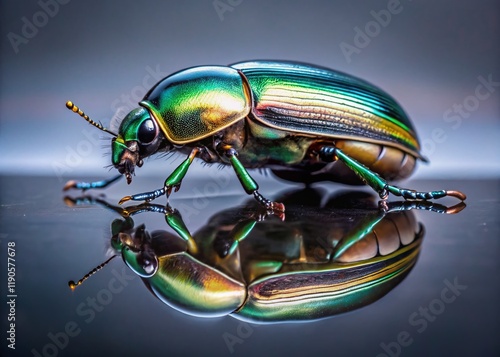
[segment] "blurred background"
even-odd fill
[[[165,2],[40,0],[31,2],[1,1],[1,7],[0,118],[0,163],[3,173],[21,173],[56,176],[60,179],[86,174],[110,176],[103,167],[110,164],[109,138],[91,127],[65,108],[65,101],[72,100],[92,118],[108,126],[113,117],[121,118],[132,109],[154,83],[171,73],[190,66],[213,64],[223,65],[248,59],[282,59],[308,62],[336,69],[366,79],[394,96],[412,118],[423,146],[423,153],[431,159],[431,165],[421,165],[415,178],[498,177],[500,173],[499,113],[500,109],[500,26],[498,1],[389,1],[258,1],[238,0]],[[156,171],[165,175],[165,164],[146,164],[137,174]]]

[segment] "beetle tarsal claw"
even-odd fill
[[[285,212],[285,207],[283,203],[277,202],[271,202],[270,205],[272,210],[275,211],[281,212]]]
[[[388,205],[386,200],[383,199],[378,202],[379,208],[380,209],[384,211],[385,212],[387,212],[389,209]]]
[[[129,210],[125,209],[123,209],[122,213],[122,217],[127,218],[131,216],[131,212]]]
[[[284,211],[274,211],[274,213],[272,213],[282,221],[285,221],[285,215]]]
[[[77,205],[77,204],[76,200],[71,197],[67,196],[66,195],[63,199],[65,204],[69,207],[73,207]]]
[[[281,203],[269,201],[266,205],[267,213],[267,215],[273,215],[277,217],[282,221],[286,220],[285,219],[285,205]]]
[[[66,191],[73,188],[77,188],[76,187],[77,182],[73,180],[70,180],[64,185],[63,190],[64,191]]]
[[[120,200],[118,203],[120,205],[124,204],[123,203],[128,201],[132,199],[132,197],[130,196],[126,196],[121,199]]]
[[[179,191],[180,187],[181,187],[181,183],[177,183],[179,184],[165,186],[165,190],[167,198],[169,197],[172,192],[173,189],[175,193],[176,192]]]
[[[466,206],[467,205],[463,202],[461,202],[453,206],[447,208],[445,211],[446,214],[455,214],[463,210]]]
[[[171,207],[169,203],[167,203],[167,205],[165,207],[165,216],[170,216],[174,214],[175,213],[175,209]]]
[[[445,191],[447,196],[450,196],[455,197],[461,200],[462,201],[466,200],[466,195],[459,191],[451,190],[447,191]]]

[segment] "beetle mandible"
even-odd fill
[[[226,66],[199,66],[177,72],[163,79],[148,92],[137,108],[132,110],[122,121],[117,134],[94,122],[69,100],[65,105],[96,127],[112,135],[112,162],[121,174],[111,179],[89,183],[69,181],[64,188],[103,188],[124,175],[130,184],[136,166],[142,166],[144,158],[158,152],[177,151],[189,155],[171,174],[160,189],[124,197],[119,201],[149,201],[178,189],[193,160],[197,157],[208,163],[220,163],[232,166],[246,193],[254,196],[257,201],[269,210],[283,213],[285,208],[282,203],[269,201],[258,192],[259,186],[246,170],[250,168],[268,168],[280,178],[309,184],[320,181],[331,181],[352,184],[368,184],[384,199],[391,193],[406,199],[423,200],[453,196],[463,201],[466,197],[462,192],[445,190],[420,192],[391,185],[388,181],[406,178],[414,171],[417,160],[428,161],[421,155],[419,142],[413,126],[405,112],[393,98],[378,88],[358,78],[326,68],[302,63],[282,61],[249,61]]]

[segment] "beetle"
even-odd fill
[[[325,202],[323,193],[311,188],[284,196],[288,209],[286,221],[257,214],[256,203],[223,210],[214,214],[196,233],[191,234],[178,211],[168,206],[144,204],[123,209],[110,205],[100,198],[67,199],[68,205],[100,203],[121,214],[124,219],[115,219],[111,226],[111,245],[131,270],[140,277],[151,292],[164,303],[184,313],[200,317],[216,317],[228,315],[251,322],[266,323],[314,320],[353,310],[374,302],[396,287],[405,277],[416,263],[424,233],[423,225],[417,222],[413,209],[421,209],[452,214],[464,208],[464,202],[450,208],[430,202],[390,202],[377,207],[373,195],[362,192],[353,192],[335,195]],[[149,233],[144,224],[135,226],[132,216],[142,212],[157,212],[165,215],[166,222],[177,234],[162,229]],[[77,282],[70,281],[68,285],[73,289],[102,267],[103,263]],[[302,206],[306,196],[309,206]]]
[[[406,113],[394,99],[382,90],[358,78],[326,68],[302,63],[282,61],[247,61],[225,66],[199,66],[179,71],[163,79],[148,92],[137,108],[132,110],[122,121],[117,134],[93,121],[69,100],[65,105],[96,127],[112,135],[112,163],[130,184],[136,166],[142,166],[144,158],[158,152],[176,151],[187,154],[187,158],[167,177],[162,188],[153,191],[122,197],[120,204],[129,200],[149,201],[178,189],[193,160],[197,157],[208,163],[219,163],[232,166],[245,191],[269,210],[283,212],[285,208],[282,203],[270,201],[260,194],[257,182],[250,175],[246,169],[268,168],[280,178],[309,184],[320,181],[331,181],[352,184],[368,184],[384,199],[390,194],[413,200],[424,200],[452,196],[464,201],[466,197],[462,192],[444,190],[420,192],[391,185],[388,181],[406,178],[414,171],[417,160],[428,161],[422,156],[416,132]],[[117,178],[90,183],[69,181],[64,188],[103,188]]]

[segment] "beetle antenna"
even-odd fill
[[[77,286],[81,285],[81,284],[91,276],[100,270],[105,266],[114,258],[119,255],[115,254],[103,263],[93,269],[89,272],[77,282],[76,283],[72,280],[68,282],[68,284],[71,289],[71,290],[75,290]]]
[[[81,109],[72,102],[71,101],[67,101],[66,103],[66,107],[79,115],[83,118],[90,124],[101,130],[110,134],[115,137],[119,136],[118,135],[104,127],[101,123],[98,123],[89,118]]]

